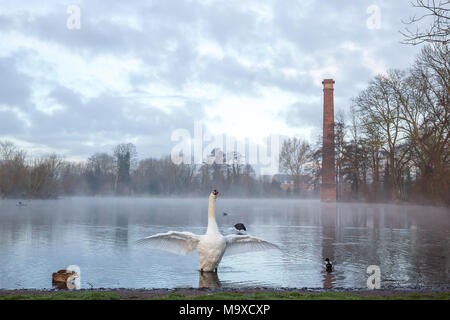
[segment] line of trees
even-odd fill
[[[350,197],[358,199],[426,202],[450,204],[450,155],[449,140],[450,118],[450,54],[448,45],[436,44],[425,46],[409,70],[392,70],[371,80],[368,87],[359,94],[353,101],[350,123],[346,124],[342,118],[337,120],[335,126],[335,137],[337,177],[337,183],[349,183],[351,187]],[[338,188],[338,196],[342,198],[346,196]]]
[[[242,164],[235,156],[235,161],[228,163],[224,160],[222,165],[215,162],[211,164],[205,162],[201,165],[174,164],[169,156],[161,158],[149,158],[138,161],[136,148],[132,143],[118,145],[113,149],[111,154],[105,153],[96,153],[83,162],[67,161],[55,154],[33,159],[27,159],[25,151],[19,149],[12,143],[4,140],[0,145],[0,197],[25,198],[54,198],[67,195],[89,195],[93,196],[108,195],[157,195],[166,196],[201,195],[208,194],[212,188],[218,189],[227,196],[262,197],[285,196],[278,184],[272,182],[271,177],[265,176],[256,177],[253,167],[249,164]]]
[[[350,118],[341,112],[337,114],[334,126],[335,134],[335,153],[337,196],[339,200],[386,201],[406,201],[450,205],[450,155],[449,140],[450,118],[450,54],[448,45],[436,43],[424,47],[409,70],[391,70],[372,79],[367,88],[361,91],[353,100]],[[200,165],[174,164],[169,156],[159,159],[151,158],[138,161],[136,148],[132,143],[118,145],[110,153],[96,153],[83,162],[70,162],[54,154],[39,158],[27,159],[26,154],[9,141],[0,142],[0,197],[30,197],[49,198],[61,195],[204,195],[214,188],[229,196],[262,197],[300,197],[305,186],[312,186],[314,196],[318,196],[321,179],[321,137],[314,146],[296,138],[284,140],[280,152],[280,171],[291,177],[295,187],[285,190],[270,176],[257,176],[252,166],[242,162],[238,154],[227,155],[228,159],[217,149],[211,157],[224,156],[222,164],[213,161]]]
[[[421,203],[450,204],[450,150],[449,146],[450,112],[450,52],[448,44],[435,43],[424,47],[409,70],[391,70],[372,79],[367,88],[360,92],[353,100],[349,120],[342,112],[338,113],[334,124],[335,140],[335,157],[337,192],[337,199],[342,200],[387,201],[409,201]],[[320,142],[312,148],[307,142],[292,138],[283,143],[280,155],[280,169],[293,177],[297,186],[300,176],[316,186],[320,185],[322,151]]]
[[[337,196],[339,200],[388,201],[406,201],[450,205],[450,159],[449,140],[450,118],[450,56],[448,40],[450,33],[449,1],[416,0],[413,7],[425,10],[421,16],[411,18],[402,34],[405,38],[404,43],[413,44],[427,43],[409,70],[391,70],[372,79],[367,88],[359,93],[353,100],[350,116],[339,112],[334,123]],[[32,197],[47,198],[62,195],[129,195],[133,194],[186,195],[204,194],[215,188],[230,196],[288,196],[299,197],[301,186],[312,185],[317,197],[321,180],[321,136],[313,147],[305,141],[294,138],[284,140],[280,154],[280,170],[293,178],[294,190],[283,191],[279,183],[267,176],[256,176],[252,166],[241,162],[235,153],[231,158],[235,161],[198,165],[175,165],[169,157],[144,159],[138,162],[136,149],[133,144],[119,144],[111,154],[97,152],[84,162],[69,162],[54,154],[39,158],[28,159],[25,152],[8,141],[0,142],[0,197]],[[423,30],[423,22],[429,18],[432,23]]]

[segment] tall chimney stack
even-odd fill
[[[336,200],[335,158],[334,149],[334,85],[335,81],[332,79],[326,79],[322,82],[323,86],[324,103],[323,118],[323,133],[322,166],[322,182],[320,190],[320,195],[321,201],[328,202],[335,202]]]

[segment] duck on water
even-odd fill
[[[280,249],[277,245],[261,239],[248,235],[231,235],[223,236],[220,232],[215,219],[215,203],[218,193],[215,189],[209,196],[208,217],[208,224],[206,234],[202,235],[194,234],[190,232],[184,232],[170,231],[166,233],[160,233],[138,240],[137,244],[151,248],[169,251],[176,254],[185,255],[189,254],[196,249],[199,253],[200,267],[200,272],[217,272],[217,268],[224,254],[230,255],[252,251],[259,251],[271,249]]]
[[[326,258],[325,261],[324,265],[327,272],[332,272],[333,270],[333,266],[330,260],[328,259],[330,258]]]
[[[26,203],[22,203],[20,200],[16,205],[16,206],[21,207],[27,206],[27,204]]]

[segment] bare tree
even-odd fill
[[[25,151],[19,150],[11,141],[2,141],[0,144],[0,195],[11,195],[16,196],[25,193],[26,187],[27,167],[25,163],[26,154]]]
[[[369,156],[368,166],[374,186],[377,187],[380,176],[381,157],[386,161],[384,165],[384,186],[391,190],[392,200],[407,200],[412,192],[434,203],[448,202],[448,193],[450,189],[450,150],[449,146],[450,128],[450,50],[447,45],[436,43],[424,47],[412,67],[406,71],[392,70],[384,75],[378,75],[354,101],[363,135],[361,142],[356,144],[348,155],[348,159],[356,159],[356,147],[359,143],[365,151],[359,157]],[[363,169],[359,164],[353,163],[350,167]],[[362,183],[365,175],[364,171],[360,171]],[[357,163],[363,163],[361,158]]]
[[[392,197],[394,201],[400,198],[399,188],[400,180],[400,173],[406,163],[405,160],[408,150],[404,150],[399,148],[401,144],[405,143],[407,138],[402,130],[401,124],[402,120],[400,116],[401,110],[401,103],[395,93],[396,90],[406,90],[404,81],[405,73],[398,70],[390,70],[387,75],[378,75],[370,83],[368,88],[359,94],[359,95],[354,101],[361,120],[366,127],[375,126],[380,129],[385,138],[385,144],[381,147],[386,154],[391,168],[392,184]]]
[[[396,94],[402,106],[401,115],[403,122],[403,129],[411,141],[412,160],[419,169],[420,179],[419,183],[423,184],[422,188],[429,198],[440,200],[447,198],[450,186],[450,150],[449,145],[450,127],[450,50],[448,46],[434,44],[423,48],[410,72],[406,88],[396,90]]]
[[[417,17],[415,16],[410,18],[409,21],[403,23],[411,27],[405,27],[404,31],[399,31],[405,38],[402,43],[416,45],[426,42],[431,43],[440,43],[445,45],[448,43],[450,34],[450,0],[439,0],[439,2],[435,0],[416,0],[416,3],[411,3],[412,7],[417,8],[424,9],[424,13]],[[419,24],[432,20],[428,29],[422,30],[417,26]],[[415,31],[409,28],[415,26]]]
[[[342,198],[342,193],[343,173],[344,175],[343,169],[345,149],[346,142],[345,141],[346,132],[345,119],[344,113],[340,110],[337,114],[335,123],[334,124],[334,128],[335,136],[334,134],[335,142],[334,144],[335,148],[335,156],[336,172],[337,194],[337,198],[338,200]]]
[[[312,152],[311,151],[312,157],[312,162],[311,171],[310,173],[312,177],[312,182],[314,186],[314,193],[317,198],[320,194],[320,191],[322,171],[322,154],[323,140],[322,135],[318,135],[312,147],[311,146]]]
[[[30,171],[28,178],[28,189],[32,197],[40,197],[44,198],[55,197],[58,195],[60,190],[59,185],[61,174],[61,169],[64,162],[62,158],[55,154],[51,154],[44,157],[34,159]]]
[[[300,178],[304,171],[305,164],[309,163],[312,159],[312,154],[310,145],[306,141],[295,138],[284,140],[281,148],[279,162],[281,171],[290,175],[294,177],[296,186],[298,186],[300,182]]]
[[[86,170],[86,164],[83,162],[73,162],[65,161],[62,166],[61,171],[61,191],[66,195],[72,195],[81,194],[85,191],[87,186],[85,176],[84,174]]]
[[[129,191],[130,181],[130,171],[136,163],[137,153],[135,145],[131,143],[117,145],[114,149],[114,155],[116,163],[116,176],[115,180],[114,187],[115,192],[123,193],[127,193]]]
[[[86,179],[92,193],[93,194],[108,194],[112,192],[114,185],[116,175],[115,160],[113,157],[105,153],[96,153],[88,158],[85,170]]]
[[[383,157],[382,152],[382,148],[386,142],[380,127],[372,123],[368,123],[370,124],[365,125],[363,129],[365,138],[364,143],[368,152],[368,164],[371,172],[372,180],[372,196],[371,198],[376,200],[378,197],[380,182],[380,164]]]
[[[353,105],[351,108],[351,122],[349,126],[350,140],[344,146],[343,155],[342,172],[346,180],[351,183],[352,189],[352,195],[357,199],[359,199],[361,193],[361,189],[365,189],[363,176],[365,171],[366,163],[366,154],[364,148],[362,136],[360,119],[357,117],[357,113]]]
[[[14,156],[14,155],[17,150],[16,146],[10,141],[6,140],[4,141],[0,141],[0,161],[6,161],[11,160]]]

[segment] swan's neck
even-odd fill
[[[207,233],[217,233],[219,232],[217,224],[215,218],[215,199],[211,198],[209,199],[208,214],[208,222]]]

